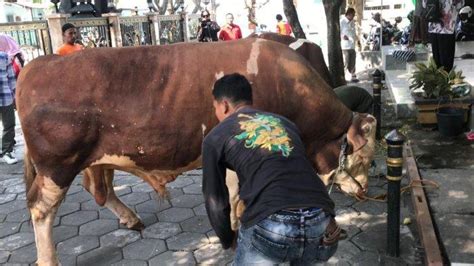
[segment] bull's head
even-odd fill
[[[347,133],[347,140],[353,151],[347,155],[344,165],[339,167],[324,175],[320,175],[320,177],[326,185],[329,185],[333,182],[344,192],[351,195],[357,195],[361,196],[367,192],[368,184],[368,173],[375,150],[375,144],[376,120],[372,115],[362,114],[357,114],[352,124]]]

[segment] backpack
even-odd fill
[[[426,21],[431,22],[441,22],[440,0],[424,0],[423,10],[422,15],[424,17]]]

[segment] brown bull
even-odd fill
[[[336,168],[343,135],[347,133],[353,159],[364,156],[365,145],[375,122],[372,117],[355,116],[338,100],[332,90],[303,58],[292,50],[278,43],[259,39],[247,39],[241,41],[205,44],[181,44],[166,46],[108,49],[90,49],[65,57],[47,56],[34,60],[23,69],[18,81],[17,104],[26,144],[25,173],[28,205],[34,226],[39,264],[53,265],[57,263],[52,236],[52,225],[59,205],[76,175],[85,170],[84,185],[94,196],[98,204],[107,206],[130,228],[142,227],[138,216],[121,202],[114,193],[112,182],[114,169],[119,169],[138,176],[150,184],[159,193],[165,193],[165,184],[172,181],[183,171],[194,169],[200,165],[201,143],[204,136],[217,122],[213,112],[211,91],[213,83],[224,74],[236,72],[244,74],[253,84],[254,103],[257,108],[284,115],[295,122],[307,147],[307,153],[318,173],[325,174]],[[221,58],[230,50],[236,55],[222,62]],[[346,191],[355,193],[361,189],[351,184]],[[367,180],[358,180],[365,187]]]
[[[327,84],[334,87],[330,77],[330,74],[323,55],[321,48],[316,44],[312,42],[305,39],[297,39],[293,37],[286,35],[282,35],[277,33],[267,32],[260,33],[254,33],[248,36],[248,38],[259,38],[278,42],[286,45],[297,52],[305,58]]]

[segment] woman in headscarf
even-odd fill
[[[7,53],[8,55],[9,60],[11,60],[14,70],[16,78],[24,64],[24,61],[22,53],[18,44],[11,36],[4,34],[0,34],[0,51]]]

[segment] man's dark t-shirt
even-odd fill
[[[281,116],[260,111],[249,107],[245,107],[228,117],[214,128],[205,138],[203,144],[203,190],[207,212],[211,223],[224,248],[230,247],[234,237],[234,233],[231,229],[229,196],[225,181],[226,167],[237,173],[239,180],[239,195],[246,207],[240,221],[245,228],[253,225],[270,215],[283,209],[307,207],[319,207],[334,216],[334,204],[330,198],[324,185],[317,175],[305,155],[305,148],[300,138],[298,129],[292,122]]]

